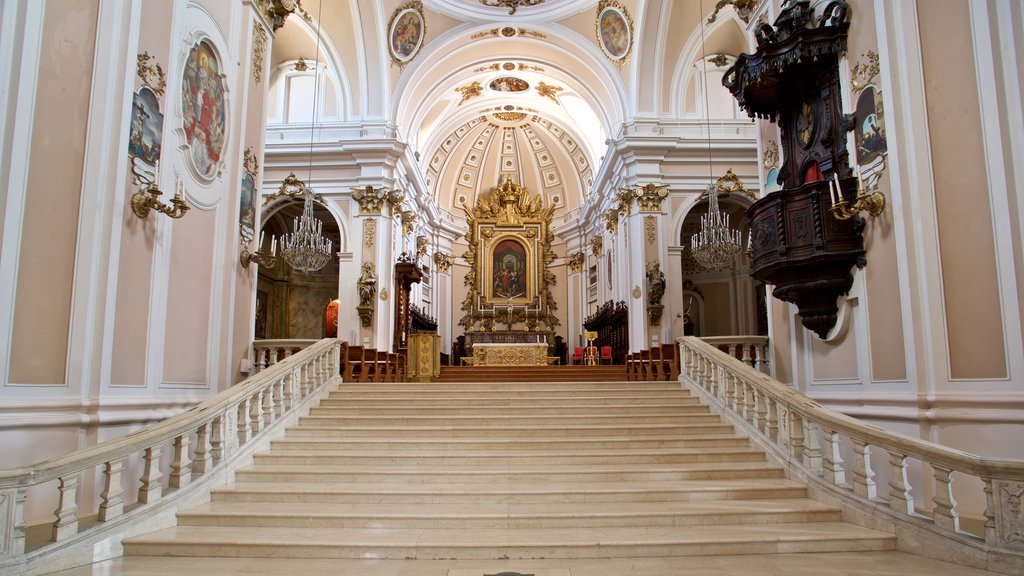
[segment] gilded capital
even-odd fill
[[[621,189],[616,195],[616,207],[619,214],[624,217],[629,216],[631,212],[632,204],[635,194],[633,189]]]
[[[453,257],[449,254],[440,251],[436,251],[433,256],[436,268],[439,272],[448,272],[453,262]]]
[[[582,272],[584,261],[584,254],[582,251],[578,251],[567,256],[567,261],[569,270],[574,273],[578,273]]]
[[[603,253],[603,237],[599,236],[598,237],[592,238],[590,242],[591,246],[591,252],[594,257],[600,257]]]
[[[636,189],[635,194],[640,212],[660,212],[662,201],[668,196],[667,185],[660,185],[650,183]]]
[[[361,215],[380,215],[385,201],[389,192],[383,188],[374,188],[371,184],[364,187],[352,188],[352,198],[359,203]]]
[[[401,213],[401,222],[403,234],[407,236],[413,233],[417,219],[416,213],[410,210],[408,210]]]

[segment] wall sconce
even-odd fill
[[[161,202],[159,198],[162,194],[156,182],[159,167],[157,163],[157,170],[152,181],[147,188],[141,189],[131,196],[131,208],[136,216],[143,219],[147,218],[151,210],[154,209],[174,219],[181,218],[190,208],[182,197],[182,187],[180,179],[176,178],[175,186],[176,190],[170,206]]]
[[[272,268],[276,266],[280,258],[276,257],[277,247],[277,238],[272,236],[270,248],[270,255],[258,250],[252,253],[248,251],[247,247],[243,249],[240,255],[240,262],[243,268],[248,268],[250,264],[254,262],[261,266]],[[261,248],[263,244],[263,233],[260,234],[259,245]]]
[[[837,220],[847,220],[852,218],[860,212],[865,211],[874,216],[879,216],[885,208],[886,201],[884,195],[876,188],[874,192],[868,194],[864,185],[863,178],[858,174],[857,178],[858,184],[858,195],[852,204],[844,198],[838,177],[834,172],[832,181],[828,181],[832,200],[830,211]]]

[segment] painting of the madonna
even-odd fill
[[[493,253],[492,268],[492,274],[493,280],[492,293],[495,298],[517,298],[526,297],[527,275],[527,259],[525,247],[516,240],[503,240],[496,245]]]

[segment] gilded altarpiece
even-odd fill
[[[471,267],[464,280],[469,292],[461,307],[465,314],[459,322],[468,335],[495,332],[549,334],[559,323],[554,313],[558,308],[550,293],[556,277],[547,269],[556,256],[550,249],[554,234],[549,230],[554,207],[544,208],[541,196],[531,196],[527,190],[508,179],[488,194],[480,194],[474,207],[463,204],[469,226],[466,236],[469,248],[463,256]],[[507,341],[527,341],[526,337]]]

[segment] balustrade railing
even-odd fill
[[[815,487],[859,511],[861,516],[894,527],[902,550],[954,559],[958,562],[1010,574],[1024,573],[1024,461],[983,457],[883,429],[830,410],[718,349],[714,344],[692,337],[679,338],[683,381],[694,386],[701,397],[718,409],[758,444],[788,464],[788,469]],[[968,492],[963,500],[976,497],[986,506],[974,535],[961,526],[960,510],[953,491],[954,479]],[[910,482],[912,465],[924,483],[930,482],[930,486],[913,487]],[[884,485],[876,481],[875,463],[888,468]],[[975,485],[978,493],[970,494]]]
[[[318,341],[313,339],[266,339],[253,341],[253,361],[254,373],[258,373],[268,367],[276,364]]]
[[[723,336],[719,337],[705,337],[701,339],[710,344],[763,372],[767,373],[769,360],[768,345],[769,341],[767,336]]]
[[[229,477],[274,435],[295,421],[329,386],[339,381],[340,341],[327,338],[269,366],[257,374],[182,413],[140,431],[31,466],[0,471],[0,574],[31,572],[58,555],[87,550],[86,558],[92,558],[92,544],[138,529],[136,524],[148,521],[184,502],[191,494]],[[24,511],[34,498],[57,502],[48,539],[38,543],[27,542]],[[169,463],[161,464],[161,457],[170,454]]]

